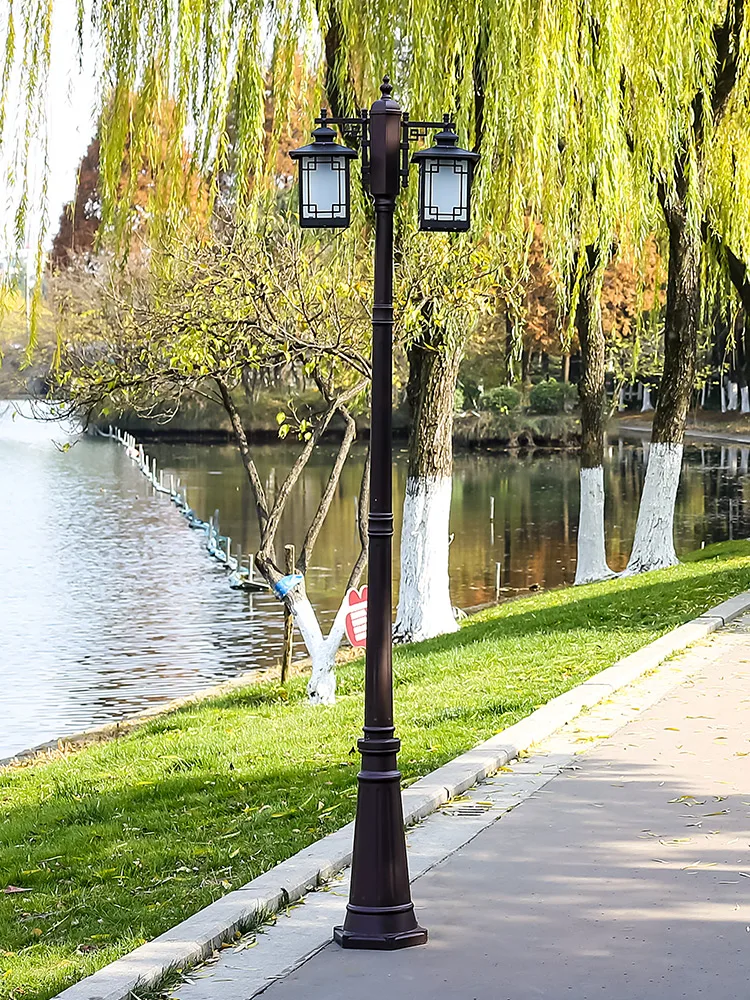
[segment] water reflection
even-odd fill
[[[0,676],[3,692],[0,719],[0,757],[47,738],[117,718],[248,669],[277,662],[282,623],[280,607],[270,595],[229,591],[224,570],[204,554],[199,533],[192,532],[170,502],[153,492],[120,448],[108,440],[85,438],[67,452],[59,447],[66,434],[58,428],[13,418],[7,410],[0,415]],[[574,578],[578,493],[577,458],[567,453],[520,456],[484,453],[458,454],[455,465],[451,558],[452,595],[457,606],[472,606],[533,589],[571,582]],[[678,553],[714,540],[748,536],[748,514],[744,491],[750,453],[746,447],[687,447],[677,506],[676,530]],[[176,473],[187,486],[191,506],[205,518],[219,507],[222,530],[249,552],[258,544],[252,499],[233,447],[159,444],[148,449],[165,473]],[[329,623],[358,547],[354,518],[363,451],[358,447],[343,475],[329,520],[321,533],[309,572],[307,589]],[[632,539],[648,444],[633,438],[607,444],[607,538],[611,566],[624,568]],[[329,473],[330,453],[322,450],[307,469],[298,494],[282,521],[277,542],[300,544]],[[293,458],[293,449],[278,445],[258,448],[258,466],[272,496]],[[402,497],[405,483],[405,452],[396,451],[395,494]]]

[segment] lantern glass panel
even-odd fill
[[[309,155],[300,159],[301,175],[301,221],[309,225],[331,227],[348,225],[349,220],[349,166],[346,157],[335,155]]]
[[[466,159],[440,156],[424,158],[422,165],[422,204],[421,221],[423,229],[444,229],[448,230],[465,229],[469,228],[469,186],[471,165]]]

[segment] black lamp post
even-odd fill
[[[418,925],[410,893],[397,754],[401,742],[394,736],[392,673],[392,360],[394,215],[397,194],[408,182],[410,142],[437,130],[436,146],[416,152],[412,159],[420,165],[420,228],[451,231],[468,230],[470,222],[470,190],[473,167],[479,155],[456,147],[457,138],[449,115],[441,122],[412,122],[391,96],[392,88],[387,76],[381,86],[381,98],[356,118],[329,118],[324,110],[313,135],[316,141],[289,154],[299,162],[300,224],[304,227],[339,227],[349,225],[349,162],[355,150],[334,143],[333,124],[360,139],[363,183],[374,201],[375,239],[372,364],[371,471],[368,564],[368,611],[365,678],[364,736],[357,744],[362,756],[355,826],[350,895],[344,926],[334,928],[334,938],[342,947],[390,950],[426,943],[427,931]]]

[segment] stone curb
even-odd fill
[[[54,1000],[130,1000],[133,989],[154,986],[168,971],[189,966],[209,956],[219,944],[310,891],[350,863],[354,823],[350,824],[314,843],[239,889],[222,897],[168,931],[58,994]],[[528,748],[570,723],[583,709],[590,708],[660,664],[671,655],[700,640],[750,608],[750,590],[728,600],[670,632],[534,711],[531,715],[415,782],[403,792],[404,821],[407,826],[435,811],[441,805],[507,764]]]

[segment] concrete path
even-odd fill
[[[394,953],[350,952],[325,943],[346,902],[345,879],[326,893],[309,894],[304,905],[256,939],[247,938],[192,976],[193,982],[169,993],[183,1000],[247,1000],[262,993],[267,1000],[434,1000],[522,1000],[605,997],[609,1000],[750,999],[750,614],[612,699],[539,747],[540,751],[423,822],[409,836],[414,902],[431,938],[425,947]]]

